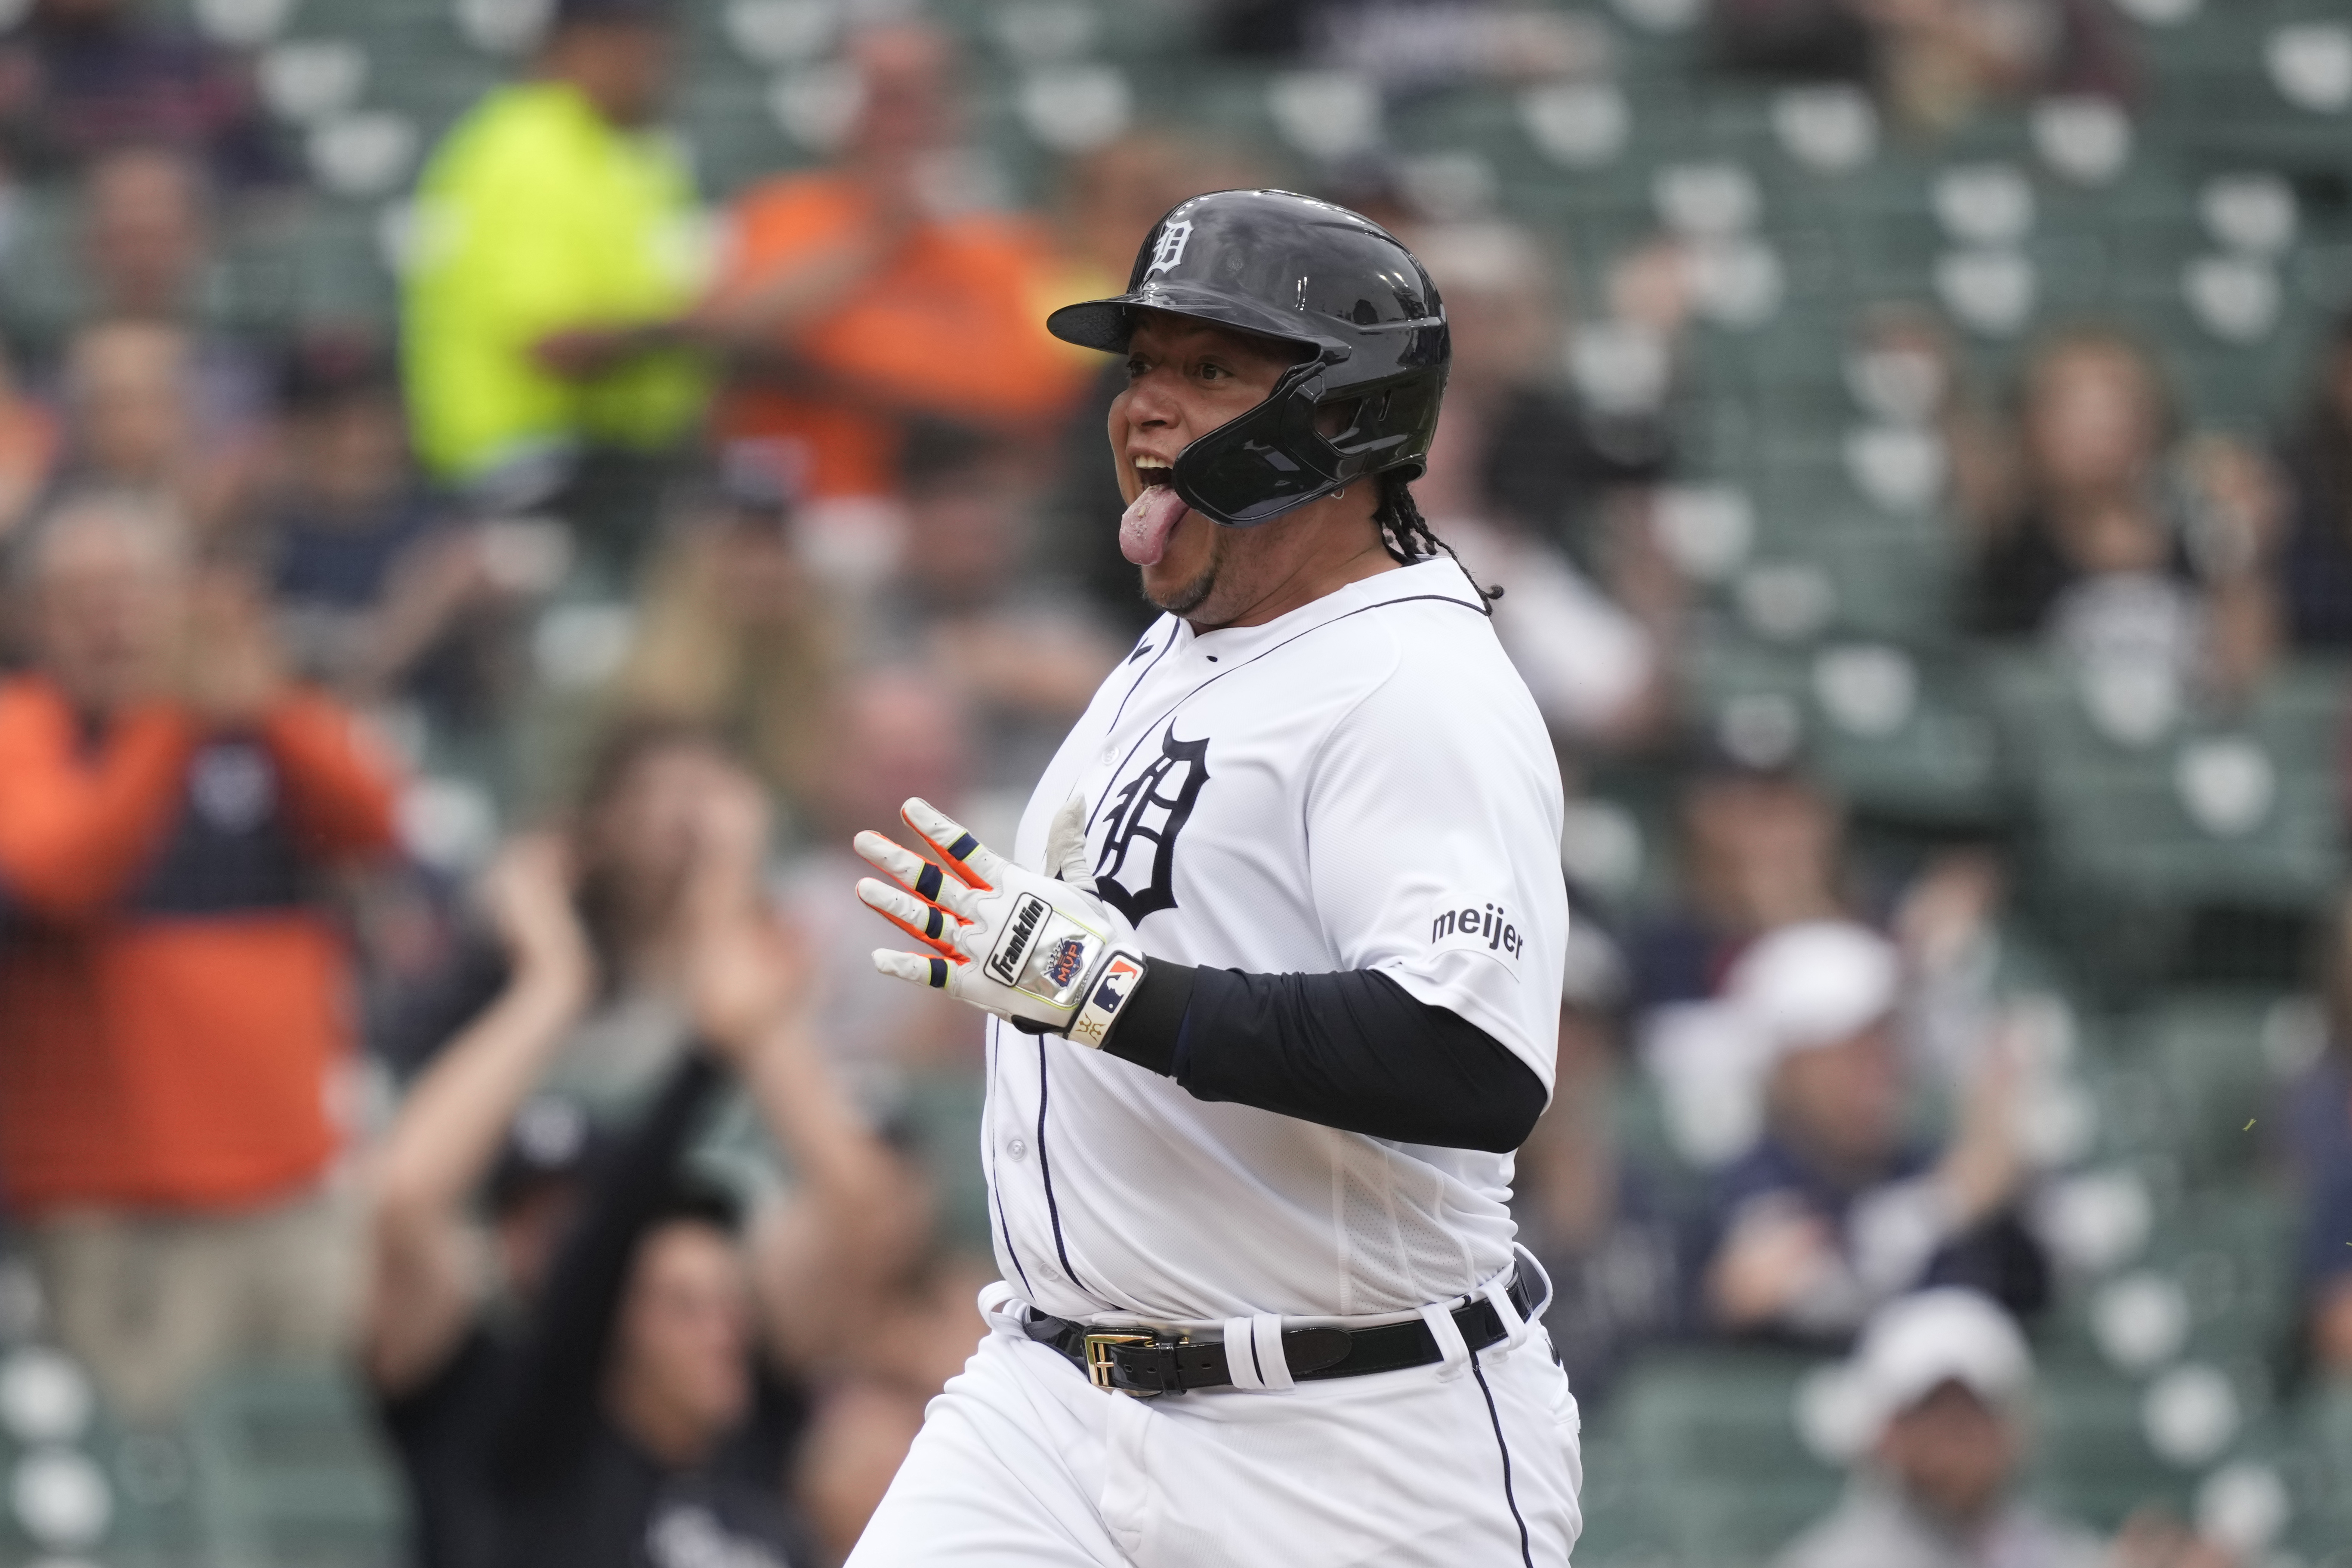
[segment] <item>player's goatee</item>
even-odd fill
[[[1222,540],[1213,541],[1211,558],[1199,574],[1176,588],[1155,595],[1146,578],[1142,592],[1147,601],[1161,611],[1183,618],[1205,603],[1214,586],[1223,553]]]

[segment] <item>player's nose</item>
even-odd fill
[[[1162,367],[1156,367],[1131,381],[1119,400],[1126,423],[1136,430],[1164,429],[1174,426],[1181,419],[1181,407],[1174,394],[1174,377]]]

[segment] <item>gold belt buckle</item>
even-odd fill
[[[1137,1333],[1090,1333],[1084,1336],[1083,1343],[1086,1362],[1090,1380],[1096,1387],[1108,1391],[1118,1392],[1113,1380],[1116,1365],[1113,1351],[1116,1346],[1151,1343],[1155,1336]]]

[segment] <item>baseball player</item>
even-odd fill
[[[1507,1212],[1513,1156],[1550,1092],[1568,909],[1558,861],[1562,786],[1538,710],[1492,635],[1483,594],[1428,531],[1406,487],[1428,455],[1449,360],[1448,330],[1436,289],[1404,247],[1359,214],[1284,191],[1214,192],[1174,207],[1146,238],[1125,294],[1055,311],[1058,337],[1126,356],[1129,383],[1108,416],[1112,460],[1129,499],[1119,542],[1162,615],[1104,685],[1043,776],[1007,858],[919,799],[905,804],[909,848],[870,831],[856,846],[879,871],[857,893],[907,935],[877,966],[990,1011],[984,1150],[1003,1280],[981,1298],[992,1331],[941,1395],[851,1561],[857,1566],[1560,1564],[1580,1531],[1578,1411],[1538,1320],[1549,1292]]]

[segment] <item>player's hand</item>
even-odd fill
[[[921,952],[877,950],[875,963],[883,973],[936,988],[1035,1032],[1051,1032],[1098,1048],[1145,972],[1142,947],[1126,919],[1096,896],[1087,868],[1083,800],[1073,798],[1058,814],[1049,834],[1045,871],[1028,869],[992,853],[959,824],[918,797],[902,807],[903,821],[937,858],[935,865],[877,832],[860,832],[854,843],[859,854],[892,879],[863,879],[856,886],[860,899],[921,944]]]

